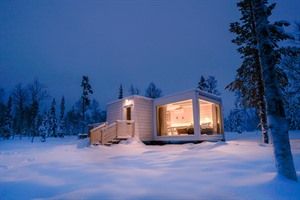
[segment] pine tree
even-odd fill
[[[65,108],[65,100],[63,95],[61,102],[60,109],[60,113],[59,122],[58,129],[57,133],[58,131],[58,136],[60,137],[64,137],[65,127],[65,122],[64,124],[65,120],[64,122],[65,118],[64,120]]]
[[[26,126],[26,119],[26,115],[25,117],[27,107],[28,99],[28,91],[23,87],[21,83],[19,83],[14,89],[12,95],[14,105],[15,115],[13,126],[14,131],[12,132],[19,134],[20,134],[20,139],[22,138],[22,134],[25,132]],[[14,139],[14,134],[13,137]]]
[[[4,102],[3,103],[4,89],[0,87],[0,133],[2,133],[4,128],[5,120],[6,106]]]
[[[158,98],[162,96],[162,90],[156,86],[152,81],[148,86],[146,90],[145,96],[149,98],[156,99],[154,98]]]
[[[295,40],[290,41],[290,43],[294,45],[290,48],[293,48],[295,52],[298,52],[294,55],[286,56],[282,61],[281,66],[288,76],[289,82],[284,92],[285,100],[284,98],[285,103],[286,113],[288,122],[289,122],[290,129],[299,130],[300,128],[300,73],[300,24],[296,23],[296,27],[297,29],[295,35]]]
[[[5,117],[5,121],[3,133],[3,137],[6,139],[9,139],[12,135],[12,125],[13,121],[12,112],[12,98],[10,95],[6,108]]]
[[[139,95],[140,93],[139,89],[137,88],[132,85],[131,85],[129,89],[129,95]]]
[[[56,102],[54,97],[53,99],[50,112],[49,127],[49,133],[51,137],[57,137],[57,131],[56,133],[57,125],[56,109]]]
[[[81,125],[79,128],[80,122],[79,124],[80,118],[81,118],[79,113],[75,111],[74,106],[66,113],[65,122],[66,131],[70,134],[72,135],[76,133],[79,133],[79,130],[81,129]]]
[[[46,136],[48,135],[49,125],[48,113],[45,110],[43,117],[42,123],[39,127],[39,133],[41,137],[41,141],[44,142],[46,141]]]
[[[287,178],[292,180],[297,181],[297,177],[294,165],[293,158],[291,151],[288,132],[288,125],[286,120],[284,106],[278,81],[275,81],[277,78],[275,66],[276,64],[274,48],[270,32],[270,27],[268,21],[268,16],[267,12],[265,8],[264,0],[251,0],[251,5],[250,5],[253,9],[253,15],[255,23],[255,30],[257,38],[258,44],[259,58],[261,66],[261,71],[263,83],[265,90],[265,94],[267,111],[267,115],[270,132],[272,136],[273,140],[274,153],[275,157],[277,170],[279,174]]]
[[[217,89],[217,81],[215,77],[213,76],[209,76],[208,79],[206,79],[202,76],[201,75],[200,82],[199,80],[197,88],[199,89],[207,92],[210,93],[217,95],[220,95],[220,93]]]
[[[89,80],[88,76],[83,76],[82,79],[81,87],[83,88],[83,91],[81,99],[82,109],[81,108],[82,118],[82,133],[86,132],[85,131],[86,124],[85,121],[85,113],[87,109],[90,104],[89,94],[93,94],[93,91],[91,85],[89,84]]]
[[[220,95],[220,93],[217,89],[217,81],[215,77],[213,76],[209,76],[207,80],[206,79],[207,88],[207,92],[217,95]]]
[[[266,108],[264,96],[265,92],[262,80],[261,69],[257,44],[258,44],[255,29],[255,24],[253,18],[253,8],[251,4],[251,0],[244,0],[236,4],[243,15],[240,19],[241,22],[235,22],[230,24],[230,32],[235,33],[237,36],[232,42],[238,46],[238,53],[240,53],[243,60],[241,67],[237,70],[237,74],[234,81],[229,84],[226,88],[232,91],[236,91],[238,90],[242,92],[242,105],[248,107],[254,107],[259,110],[260,122],[262,133],[263,142],[268,144],[269,140],[267,130],[267,125]],[[290,38],[289,34],[284,33],[282,27],[289,24],[285,22],[276,22],[270,26],[272,43],[276,49],[274,58],[276,58],[276,64],[278,64],[282,54],[289,54],[292,52],[288,49],[280,48],[277,43]],[[288,83],[284,72],[278,68],[276,70],[276,77],[283,87]],[[266,12],[267,16],[270,16],[272,11],[275,7],[275,3],[267,7]],[[267,4],[266,0],[263,4]]]
[[[119,94],[118,99],[122,99],[123,97],[123,92],[122,83],[119,88]]]
[[[198,87],[197,88],[201,90],[206,91],[208,90],[208,86],[204,77],[202,76],[201,75],[200,81],[198,83]]]
[[[97,100],[93,99],[90,107],[91,111],[91,117],[92,123],[96,123],[101,122],[102,118],[101,116],[101,112],[100,108],[99,103]]]
[[[231,110],[228,116],[225,121],[226,121],[225,125],[226,123],[225,129],[228,131],[232,132],[236,132],[240,133],[245,130],[244,127],[245,122],[244,118],[245,114],[241,109],[236,108]]]
[[[32,141],[33,143],[34,137],[38,135],[39,119],[39,106],[37,101],[35,99],[30,109],[31,113],[30,114],[31,121],[30,126],[30,130],[32,135],[32,139],[31,143]]]

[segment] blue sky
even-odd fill
[[[69,1],[6,1],[0,0],[0,87],[4,88],[7,94],[20,82],[25,85],[36,78],[47,85],[50,95],[58,100],[64,95],[66,99],[66,104],[70,107],[80,98],[81,92],[80,84],[83,75],[89,76],[94,92],[93,97],[99,101],[103,109],[109,101],[117,99],[119,85],[123,84],[125,95],[131,84],[139,88],[142,96],[148,84],[153,81],[166,95],[196,87],[201,75],[207,76],[212,75],[217,78],[224,103],[225,113],[233,106],[233,94],[224,90],[225,86],[233,80],[235,73],[241,62],[240,57],[231,41],[235,36],[228,31],[230,22],[237,21],[240,15],[236,7],[237,1],[213,0],[185,1]],[[278,1],[271,20],[285,19],[291,22],[300,21],[300,1],[295,0],[287,1]]]

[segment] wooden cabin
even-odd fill
[[[221,104],[222,102],[220,97],[197,89],[186,91],[154,99],[147,98],[142,96],[134,95],[108,103],[107,108],[107,123],[99,127],[97,127],[91,131],[91,144],[98,142],[104,144],[108,141],[100,138],[109,137],[108,140],[124,138],[128,138],[133,136],[137,137],[142,141],[146,143],[157,141],[168,143],[169,142],[191,142],[224,140],[224,134],[222,114]],[[112,129],[108,135],[108,129]],[[101,133],[105,131],[107,133]]]

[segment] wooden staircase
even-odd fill
[[[108,145],[116,144],[123,140],[125,140],[134,136],[134,121],[132,120],[117,120],[117,121],[109,125],[107,124],[109,123],[105,123],[91,130],[90,139],[90,144],[93,145],[100,145],[98,144],[104,145]]]

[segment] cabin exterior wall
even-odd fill
[[[111,103],[107,105],[107,120],[108,124],[111,124],[117,120],[122,120],[123,118],[123,100],[118,100],[116,101]]]
[[[145,142],[150,141],[201,141],[224,140],[224,128],[221,105],[222,103],[221,98],[215,95],[195,89],[175,94],[166,96],[156,99],[151,99],[136,95],[131,96],[112,102],[107,105],[107,120],[108,124],[114,123],[117,120],[134,120],[134,135],[138,137],[140,140]],[[188,133],[188,134],[181,133],[178,126],[176,127],[178,136],[173,134],[169,135],[169,129],[168,134],[160,135],[162,128],[159,130],[160,134],[158,134],[158,109],[168,104],[180,102],[185,101],[192,102],[192,106],[189,108],[185,108],[186,113],[182,114],[182,119],[186,119],[187,121],[191,122],[191,126],[187,126],[193,128],[193,134]],[[207,126],[205,130],[200,124],[204,117],[205,116],[211,116],[207,114],[212,108],[205,108],[205,101],[219,105],[220,120],[217,122],[221,124],[217,128],[213,127],[214,134],[207,133]],[[175,123],[177,119],[170,115],[166,115],[171,117],[167,119]],[[187,116],[189,112],[192,116]],[[215,133],[219,131],[219,134]]]
[[[153,105],[153,100],[151,99],[139,97],[136,96],[134,99],[134,106],[133,111],[134,115],[135,127],[135,135],[138,136],[141,141],[153,141],[153,113],[152,109]]]

